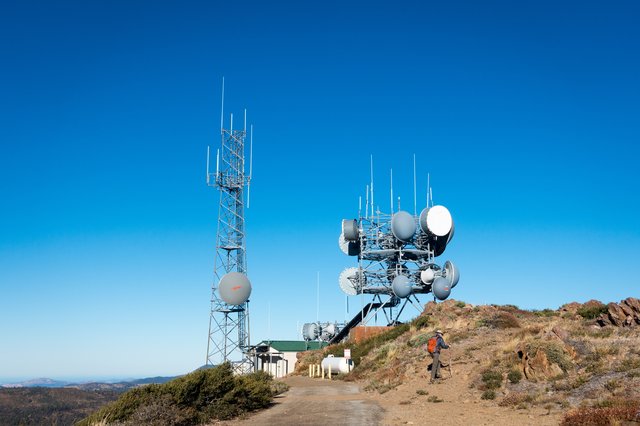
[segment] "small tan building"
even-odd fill
[[[268,372],[273,376],[277,378],[286,376],[294,371],[297,360],[297,353],[309,350],[314,350],[325,347],[329,344],[325,342],[309,341],[268,340],[270,341],[263,341],[255,347],[256,361],[256,369]]]

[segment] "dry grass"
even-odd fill
[[[566,414],[561,424],[565,426],[600,425],[613,425],[620,424],[624,422],[640,422],[640,401],[636,400],[614,401],[608,406],[582,407],[571,410]]]

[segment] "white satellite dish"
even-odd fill
[[[447,260],[445,263],[444,268],[445,276],[449,282],[452,288],[456,286],[458,282],[460,277],[458,268],[451,261]]]
[[[240,305],[247,301],[251,293],[251,283],[245,274],[238,272],[229,272],[222,277],[218,285],[218,289],[220,296],[224,302],[230,305]]]
[[[366,282],[365,276],[363,272],[360,268],[355,267],[351,267],[346,269],[342,271],[339,277],[339,284],[342,291],[348,295],[354,296],[360,293]]]
[[[342,233],[347,241],[357,241],[359,238],[359,232],[357,222],[355,219],[344,219],[342,222]]]
[[[425,284],[431,284],[435,278],[435,272],[432,268],[428,268],[420,272],[420,277],[421,281]]]
[[[360,246],[359,242],[346,241],[344,234],[340,234],[339,239],[339,246],[342,252],[347,255],[352,256],[357,256],[360,252]]]
[[[451,232],[453,227],[453,222],[452,217],[449,211],[445,206],[437,205],[430,208],[426,208],[421,212],[419,220],[421,229],[426,233],[434,236],[441,237],[445,236]]]

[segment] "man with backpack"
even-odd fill
[[[441,364],[439,358],[441,349],[448,349],[449,347],[446,343],[443,338],[443,332],[440,330],[436,330],[434,336],[430,338],[428,342],[427,349],[433,359],[431,374],[431,378],[430,383],[434,383],[436,379],[441,377],[440,374],[440,368]]]

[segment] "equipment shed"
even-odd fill
[[[268,340],[260,342],[255,348],[256,366],[257,370],[268,371],[273,377],[283,377],[293,372],[297,361],[297,353],[309,350],[315,350],[328,346],[327,342],[310,341]]]

